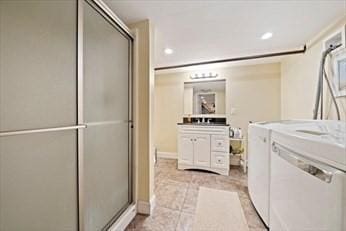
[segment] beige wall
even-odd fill
[[[184,98],[183,100],[184,108],[183,110],[184,114],[188,115],[193,114],[193,102],[194,96],[193,91],[193,87],[189,86],[190,87],[185,86],[184,89]]]
[[[161,76],[155,75],[155,125],[155,144],[159,152],[176,152],[176,126],[177,122],[181,122],[183,113],[183,108],[184,90],[183,81],[179,77],[181,76],[171,75],[167,75]]]
[[[263,65],[241,66],[210,70],[219,74],[219,78],[226,79],[226,114],[229,122],[233,126],[242,128],[246,133],[248,121],[276,120],[280,119],[280,64],[261,64]],[[184,105],[184,81],[191,81],[188,76],[192,73],[186,72],[166,74],[155,74],[155,123],[156,127],[155,132],[155,144],[159,152],[168,152],[177,153],[177,123],[182,121]],[[235,114],[230,114],[232,107]]]
[[[281,111],[282,119],[312,119],[315,98],[321,54],[323,47],[323,41],[325,37],[333,33],[337,29],[346,24],[346,16],[344,18],[330,27],[330,28],[316,36],[308,45],[306,53],[298,55],[289,56],[282,60],[281,71],[282,76],[281,81],[282,94],[281,101],[282,109]],[[326,99],[325,106],[327,109],[325,113],[325,118],[332,119],[336,119],[334,108],[330,102],[329,91],[323,90],[326,94],[324,98]],[[346,97],[341,97],[337,99],[341,112],[344,121],[346,117]]]
[[[137,200],[145,202],[149,202],[153,195],[154,181],[154,166],[153,159],[154,147],[152,131],[153,131],[153,120],[154,84],[153,59],[153,28],[149,21],[146,20],[130,25],[130,27],[136,35],[135,45],[134,76],[134,150],[136,157],[136,165],[135,167],[137,171],[136,178],[136,182]]]

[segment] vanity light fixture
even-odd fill
[[[211,78],[215,78],[219,75],[218,74],[213,72],[208,72],[210,73],[198,73],[190,75],[190,79],[198,79]]]
[[[265,32],[267,33],[264,33],[261,37],[262,40],[266,40],[272,37],[274,35],[270,32]]]

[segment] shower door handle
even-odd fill
[[[0,132],[0,137],[11,136],[16,135],[20,135],[36,133],[52,132],[57,131],[73,130],[84,129],[88,126],[84,124],[82,124],[80,125],[64,126],[60,127],[56,127],[44,128],[34,129],[20,130],[10,131]]]

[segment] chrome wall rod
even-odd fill
[[[179,68],[193,66],[203,65],[219,63],[227,62],[231,62],[248,60],[255,59],[272,57],[290,55],[304,53],[306,52],[306,45],[304,45],[303,49],[299,50],[286,51],[282,52],[272,53],[256,55],[239,57],[233,58],[216,60],[200,62],[186,64],[176,65],[171,66],[159,67],[155,68],[155,71],[162,70]]]
[[[20,135],[36,133],[41,133],[58,131],[71,130],[83,129],[87,127],[87,125],[83,125],[85,124],[81,125],[68,126],[58,127],[45,128],[37,129],[19,130],[12,131],[0,132],[0,137],[9,136]]]

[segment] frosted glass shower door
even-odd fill
[[[77,129],[76,120],[77,116],[76,93],[77,83],[76,78],[77,2],[72,0],[68,1],[53,0],[41,1],[14,1],[0,0],[0,7],[0,231],[74,231],[78,230],[77,153]]]
[[[130,111],[129,88],[130,52],[131,40],[118,28],[116,24],[94,5],[84,2],[84,118],[88,128],[84,130],[84,164],[83,173],[84,183],[85,231],[102,230],[109,226],[127,207],[131,201],[130,152],[130,134],[129,129]]]

